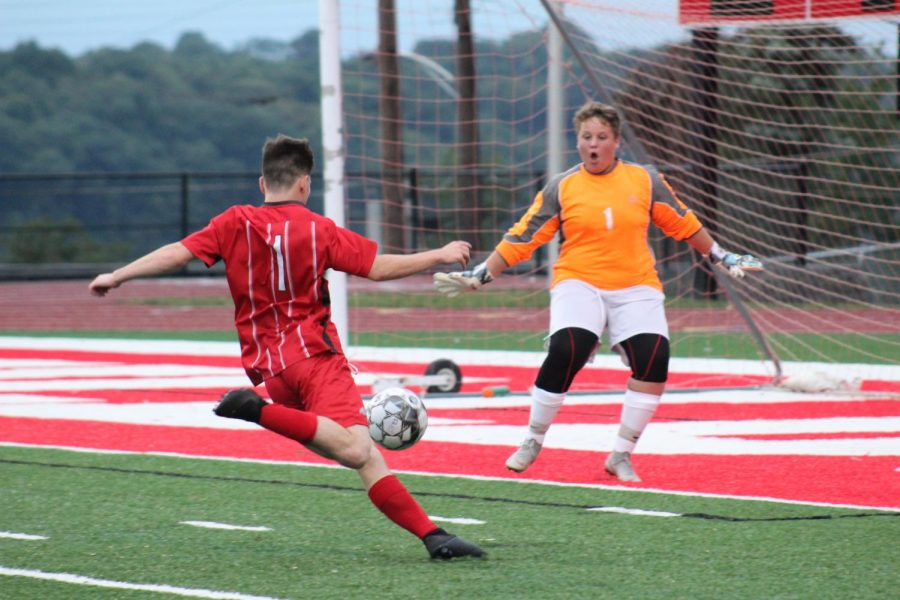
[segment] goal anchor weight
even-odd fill
[[[462,384],[462,371],[456,363],[448,359],[439,359],[432,362],[427,366],[423,375],[379,375],[372,384],[372,394],[391,387],[420,386],[425,388],[425,392],[429,394],[441,393],[446,394],[459,392]]]

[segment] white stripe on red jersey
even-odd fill
[[[331,220],[314,213],[298,202],[282,202],[253,206],[234,206],[213,218],[206,227],[181,241],[194,255],[209,266],[221,259],[225,262],[227,280],[235,303],[235,321],[242,350],[242,361],[249,377],[256,384],[296,362],[324,352],[342,352],[337,332],[330,318],[330,307],[324,304],[328,297],[325,270],[330,269],[366,277],[376,256],[377,244],[351,231],[336,226]]]

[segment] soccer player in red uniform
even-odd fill
[[[247,420],[300,443],[315,452],[357,471],[373,504],[389,518],[421,539],[432,558],[483,557],[483,549],[437,527],[390,469],[369,436],[361,399],[330,315],[330,300],[325,271],[329,268],[378,281],[401,278],[441,264],[468,264],[470,244],[455,240],[441,248],[407,255],[376,254],[377,244],[307,209],[314,158],[308,141],[280,135],[264,144],[259,185],[264,197],[263,205],[235,205],[214,217],[206,227],[177,242],[162,247],[113,272],[99,275],[88,286],[92,294],[102,296],[130,279],[157,275],[179,269],[195,258],[210,266],[222,259],[235,308],[235,323],[240,341],[243,367],[254,386],[264,382],[272,403],[267,402],[251,389],[234,390],[225,394],[214,410],[218,416]]]

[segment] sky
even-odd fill
[[[60,49],[73,57],[101,47],[129,48],[140,42],[149,40],[171,49],[183,32],[197,31],[226,50],[231,50],[254,38],[262,38],[289,41],[318,26],[318,0],[0,0],[0,50],[9,50],[20,42],[33,40],[43,47]],[[352,54],[361,48],[374,46],[375,0],[339,0],[359,31],[370,31],[369,36],[349,34],[341,37],[343,54]],[[403,19],[422,18],[422,0],[397,0],[400,34],[415,29],[416,25],[404,25]],[[429,21],[428,34],[452,38],[456,34],[449,7],[440,16]],[[505,10],[508,28],[521,31],[535,28],[537,22],[517,14],[515,10]],[[673,13],[678,0],[643,0],[641,7]],[[478,4],[498,7],[502,6],[500,0],[479,0]],[[355,5],[366,5],[366,10],[354,10]],[[432,4],[440,7],[442,0],[433,0]],[[444,0],[444,4],[452,7],[452,0]],[[347,24],[347,14],[342,17],[342,24]],[[478,35],[479,22],[473,24]],[[678,32],[671,26],[669,34]],[[647,42],[658,41],[655,36]],[[543,15],[541,26],[547,21]]]
[[[289,42],[319,25],[319,0],[0,0],[0,50],[9,50],[20,42],[33,40],[43,47],[60,49],[74,57],[102,47],[129,48],[143,41],[151,41],[171,49],[182,34],[189,31],[200,32],[209,40],[231,51],[256,37]],[[602,22],[608,32],[598,32],[597,43],[606,46],[623,43],[626,38],[629,45],[648,46],[683,36],[685,31],[676,25],[678,0],[642,0],[638,3],[619,0],[579,0],[572,4],[610,7]],[[431,37],[455,38],[455,27],[451,18],[452,0],[396,0],[401,51],[411,51],[416,39],[415,32],[421,30]],[[531,30],[546,24],[546,16],[535,11],[530,19],[508,7],[522,5],[540,8],[537,0],[472,0],[481,10],[474,22],[476,37],[490,37],[489,30],[505,32]],[[342,7],[342,53],[348,56],[375,47],[376,0],[339,0]],[[875,36],[875,43],[882,43],[890,56],[896,52],[896,26],[872,27],[870,20],[861,30]],[[504,22],[502,27],[485,23],[485,13]]]
[[[22,41],[35,40],[42,46],[60,49],[71,55],[78,55],[100,47],[129,48],[142,41],[150,40],[170,49],[184,31],[198,31],[227,50],[254,38],[262,37],[289,41],[318,26],[318,0],[0,0],[0,49],[7,50]]]
[[[0,0],[0,50],[7,50],[24,41],[34,40],[44,47],[56,48],[74,56],[102,47],[129,48],[142,41],[152,41],[171,49],[184,32],[197,31],[226,50],[231,50],[257,37],[288,42],[319,26],[319,0]],[[342,36],[342,50],[347,54],[358,51],[359,47],[371,47],[375,44],[374,29],[377,1],[342,0],[342,26],[351,20],[356,33]],[[429,34],[450,38],[456,35],[449,7],[444,15],[429,22]],[[418,0],[397,0],[399,33],[408,32],[415,26],[404,27],[403,19],[421,11],[408,7],[425,4]],[[522,18],[518,28],[529,29],[534,23]],[[450,0],[436,0],[431,4],[453,6]],[[365,6],[366,10],[355,10],[356,6]]]

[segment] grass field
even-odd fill
[[[894,598],[898,587],[900,513],[510,482],[406,475],[400,476],[433,517],[475,519],[481,524],[443,524],[449,529],[481,544],[489,553],[488,559],[443,563],[429,560],[419,541],[393,525],[371,507],[354,474],[342,469],[142,455],[105,454],[0,446],[0,531],[46,537],[32,540],[0,538],[0,597],[49,599],[148,598],[163,596],[316,598]],[[186,520],[270,528],[266,531],[221,530],[185,525]],[[36,579],[38,571],[91,577],[78,583]],[[136,589],[139,585],[175,586],[166,593]],[[656,511],[645,515],[606,511],[614,509]],[[95,579],[121,588],[101,588]],[[210,595],[215,590],[244,595]]]

